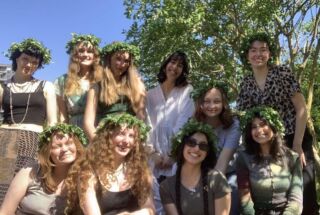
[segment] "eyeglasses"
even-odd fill
[[[208,144],[203,142],[197,143],[197,141],[195,139],[191,138],[189,138],[188,140],[187,138],[186,145],[190,147],[194,147],[198,146],[200,150],[205,151],[205,152],[209,151],[209,146]]]

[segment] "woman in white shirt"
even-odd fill
[[[192,91],[192,86],[187,81],[187,76],[189,72],[189,68],[186,54],[180,51],[176,51],[166,58],[162,64],[158,76],[159,85],[147,92],[147,111],[152,129],[150,133],[150,141],[153,146],[154,150],[151,156],[151,164],[153,167],[153,174],[158,180],[154,180],[154,198],[158,214],[162,210],[160,200],[158,183],[167,177],[175,174],[174,161],[169,156],[171,145],[171,139],[187,121],[192,115],[194,111],[194,104],[190,96],[190,92]]]

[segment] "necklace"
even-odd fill
[[[9,88],[10,96],[10,110],[11,120],[13,123],[14,124],[22,124],[24,121],[26,117],[28,111],[29,105],[31,95],[31,91],[28,95],[27,105],[26,108],[25,113],[22,119],[19,123],[16,123],[13,116],[13,103],[12,92],[11,88]]]

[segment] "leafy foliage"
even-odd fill
[[[68,54],[72,54],[71,53],[76,45],[81,43],[84,42],[90,43],[91,45],[95,47],[99,47],[99,45],[101,41],[101,39],[96,37],[96,36],[92,34],[88,34],[88,35],[72,33],[72,39],[67,43],[66,48]]]

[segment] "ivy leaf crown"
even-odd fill
[[[252,122],[252,120],[256,117],[261,118],[267,121],[271,126],[275,128],[277,132],[279,132],[283,137],[284,135],[285,129],[283,124],[282,119],[277,111],[270,107],[264,106],[258,106],[250,109],[244,112],[240,112],[240,127],[243,132],[248,124]]]
[[[109,114],[105,117],[101,119],[97,128],[96,132],[97,134],[101,132],[106,128],[110,126],[119,126],[124,125],[129,128],[131,128],[135,126],[137,126],[139,130],[139,139],[143,142],[145,142],[147,138],[148,133],[150,129],[150,127],[146,125],[143,121],[132,115],[127,113],[116,113],[112,114]]]
[[[197,132],[199,132],[205,134],[208,139],[208,144],[213,144],[212,147],[214,153],[216,153],[217,149],[217,138],[214,133],[212,127],[206,123],[200,122],[192,118],[188,120],[188,121],[179,131],[172,139],[171,155],[174,159],[175,158],[177,157],[178,151],[179,146],[183,143],[183,138],[187,136],[189,136]]]
[[[39,149],[40,149],[45,145],[50,143],[51,141],[52,135],[57,132],[61,132],[64,134],[72,134],[78,137],[78,138],[82,144],[82,145],[86,146],[88,143],[87,137],[86,136],[81,128],[75,125],[74,125],[62,123],[52,126],[50,126],[44,129],[43,132],[40,133],[39,138]]]
[[[123,51],[127,52],[133,56],[135,60],[135,61],[139,62],[140,58],[140,52],[138,47],[134,45],[129,44],[124,42],[118,41],[116,41],[109,44],[102,48],[101,53],[101,57],[104,58],[105,58],[105,56],[113,53],[119,51]]]
[[[193,85],[193,90],[191,93],[191,98],[195,101],[199,100],[206,92],[213,88],[218,88],[218,89],[223,91],[226,95],[228,98],[228,84],[225,82],[212,78],[208,78],[210,79],[205,79],[201,81],[194,84]]]
[[[92,34],[80,34],[72,33],[72,38],[71,40],[67,42],[66,46],[66,50],[67,54],[71,54],[76,45],[83,42],[85,43],[89,43],[93,46],[99,49],[99,45],[101,41],[101,39]]]
[[[240,54],[239,52],[240,59],[243,64],[245,68],[251,70],[251,67],[247,59],[247,55],[251,46],[254,41],[259,41],[266,42],[270,51],[271,55],[270,60],[269,60],[271,64],[274,60],[274,56],[276,51],[276,48],[273,42],[271,37],[265,32],[261,32],[259,31],[250,34],[246,37],[243,40],[240,46]]]
[[[12,61],[14,60],[14,53],[18,51],[22,53],[25,52],[29,51],[33,53],[39,53],[39,55],[41,55],[43,59],[42,64],[49,64],[51,61],[51,54],[49,49],[45,47],[42,43],[37,40],[33,38],[28,38],[19,43],[16,42],[12,43],[10,47],[5,55],[7,57]]]

